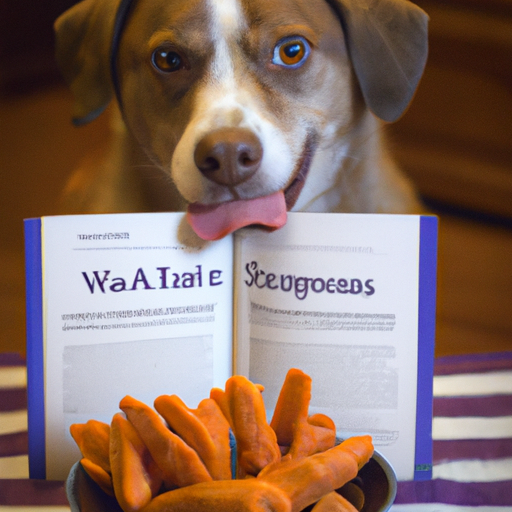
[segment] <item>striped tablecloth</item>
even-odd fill
[[[436,359],[434,387],[434,459],[433,480],[425,482],[400,482],[396,501],[391,512],[497,512],[512,511],[512,352],[496,354],[483,354]],[[0,512],[15,511],[55,512],[69,510],[62,482],[28,480],[26,397],[25,393],[26,377],[24,362],[18,355],[0,353]]]

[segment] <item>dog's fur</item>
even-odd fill
[[[287,207],[295,211],[334,212],[417,212],[419,205],[413,189],[391,160],[381,140],[381,121],[395,121],[408,106],[421,76],[427,55],[427,15],[408,0],[137,0],[131,11],[121,37],[117,59],[121,114],[115,109],[115,142],[109,159],[94,168],[82,168],[67,187],[73,211],[102,212],[184,210],[189,203],[213,204],[268,195],[289,188],[298,175],[308,171],[302,191],[287,200]],[[62,15],[56,22],[57,60],[76,98],[74,117],[78,123],[88,122],[100,113],[115,95],[109,63],[115,14],[120,0],[84,0]],[[216,142],[227,134],[231,144],[260,145],[255,168],[245,177],[237,166],[217,180],[198,168],[197,148],[213,132]],[[312,51],[299,67],[286,67],[275,61],[275,46],[287,36],[300,36],[308,41]],[[159,46],[179,53],[185,64],[178,70],[167,74],[157,69],[151,55]]]

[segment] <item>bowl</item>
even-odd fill
[[[369,461],[359,472],[354,482],[362,489],[365,497],[365,503],[361,512],[385,512],[389,510],[395,499],[397,488],[397,481],[395,472],[389,462],[379,452],[374,452],[373,456]],[[72,512],[123,512],[115,498],[108,495],[88,476],[81,464],[77,462],[72,467],[66,482],[66,491]]]

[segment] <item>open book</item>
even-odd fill
[[[297,367],[313,377],[311,413],[323,412],[334,419],[340,437],[370,432],[377,450],[389,459],[400,480],[431,478],[432,383],[435,315],[437,218],[428,216],[291,213],[284,228],[271,233],[250,227],[196,251],[179,244],[176,235],[183,213],[157,213],[50,217],[25,220],[27,275],[27,352],[29,408],[29,461],[31,478],[64,479],[80,455],[69,433],[69,425],[95,419],[109,423],[124,395],[130,395],[152,406],[154,398],[163,394],[177,394],[192,408],[215,386],[220,387],[235,372],[265,386],[264,396],[269,418],[288,368]]]

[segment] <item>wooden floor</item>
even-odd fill
[[[104,119],[82,128],[72,128],[69,119],[71,100],[67,91],[59,86],[25,95],[0,99],[0,208],[0,321],[2,328],[0,351],[25,351],[24,332],[23,228],[22,219],[26,217],[48,215],[56,212],[56,202],[63,183],[78,161],[103,145],[108,138],[108,129]],[[441,214],[439,267],[438,321],[436,355],[476,352],[512,350],[512,229],[495,224],[479,222],[465,218]]]

